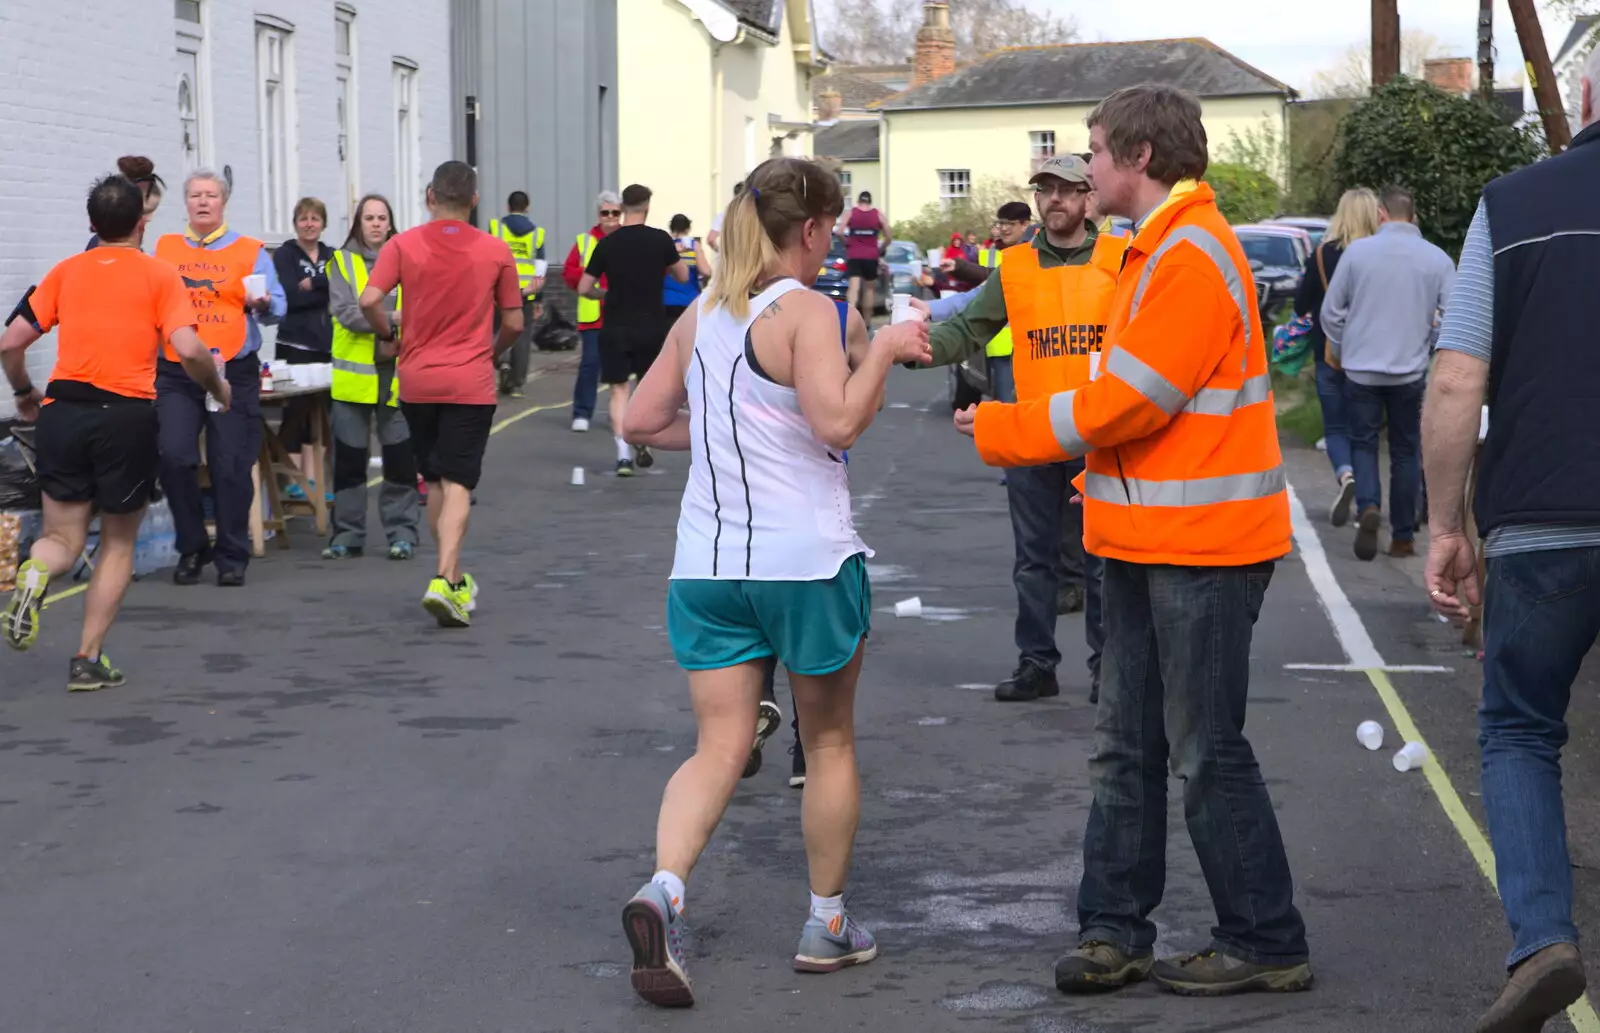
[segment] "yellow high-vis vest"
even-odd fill
[[[350,330],[333,318],[331,398],[336,401],[373,405],[380,404],[379,393],[380,379],[376,362],[376,336],[372,333],[360,333]],[[358,300],[368,283],[368,271],[362,255],[341,250],[336,251],[334,258],[339,270],[351,287]],[[398,372],[393,378],[388,405],[398,407]],[[400,292],[396,289],[396,311],[399,310]]]
[[[1010,327],[1008,326],[995,335],[985,346],[985,355],[991,358],[1012,356],[1013,345]],[[992,245],[979,253],[979,265],[985,268],[999,269],[1003,260],[1003,250]]]
[[[513,256],[518,274],[519,286],[525,297],[532,294],[532,283],[536,275],[535,261],[537,250],[544,247],[544,228],[536,226],[533,233],[519,235],[511,233],[498,219],[492,219],[489,224],[488,232],[506,242]]]
[[[580,325],[599,322],[602,316],[601,301],[580,296],[577,303],[577,320]],[[580,260],[580,272],[586,268],[599,240],[588,233],[578,235],[576,239]]]

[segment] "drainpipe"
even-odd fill
[[[714,217],[724,204],[725,191],[723,185],[722,169],[724,157],[724,90],[725,78],[722,60],[722,52],[728,45],[739,46],[746,38],[746,31],[741,27],[733,38],[727,41],[712,40],[711,56],[713,65],[711,154],[712,170],[710,180],[712,195],[711,211]]]

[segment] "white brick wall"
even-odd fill
[[[89,235],[83,201],[89,186],[124,154],[147,154],[168,184],[168,195],[146,235],[147,251],[158,234],[180,230],[183,223],[181,142],[176,100],[178,64],[174,0],[5,0],[0,3],[0,239],[0,319],[55,262],[82,248]],[[209,62],[210,150],[214,167],[231,166],[235,183],[228,218],[233,228],[278,244],[286,234],[264,235],[256,103],[255,19],[258,12],[293,24],[295,124],[291,162],[298,194],[324,198],[333,222],[324,239],[336,246],[347,232],[338,215],[344,185],[339,172],[335,102],[335,0],[204,0]],[[451,156],[450,39],[449,0],[348,0],[354,9],[359,176],[362,192],[419,194],[435,165]],[[392,64],[397,55],[419,66],[420,182],[395,184]],[[43,385],[54,360],[53,335],[32,346],[28,364],[36,382]],[[0,391],[0,415],[10,415],[10,390]]]

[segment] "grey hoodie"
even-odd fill
[[[1369,387],[1412,383],[1426,374],[1433,344],[1437,339],[1440,319],[1455,279],[1455,265],[1444,251],[1425,240],[1413,224],[1388,221],[1374,236],[1351,242],[1340,259],[1320,310],[1328,348],[1351,380]]]
[[[334,319],[348,330],[357,333],[371,333],[372,329],[361,309],[352,286],[339,271],[338,259],[327,264],[330,296],[330,311]],[[376,261],[377,251],[364,249],[358,252],[344,247],[340,252],[348,265],[352,255],[359,255],[365,262],[369,275]],[[384,306],[396,326],[401,320],[395,310],[396,295],[392,291],[384,300]]]

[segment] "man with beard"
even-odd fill
[[[1101,339],[1126,240],[1100,234],[1085,218],[1090,187],[1086,162],[1072,155],[1059,155],[1044,162],[1031,180],[1043,230],[1028,243],[1007,247],[997,276],[990,276],[965,311],[930,331],[934,366],[960,362],[972,353],[989,345],[997,399],[1026,402],[1083,386],[1097,373]],[[1020,657],[1013,675],[994,690],[999,701],[1028,701],[1060,695],[1055,670],[1062,657],[1055,641],[1058,587],[1070,576],[1063,561],[1062,530],[1068,517],[1073,478],[1084,469],[1082,459],[1009,470],[1006,483],[1015,540],[1014,581],[1019,599],[1015,641]],[[998,357],[992,344],[999,335],[1008,335]]]

